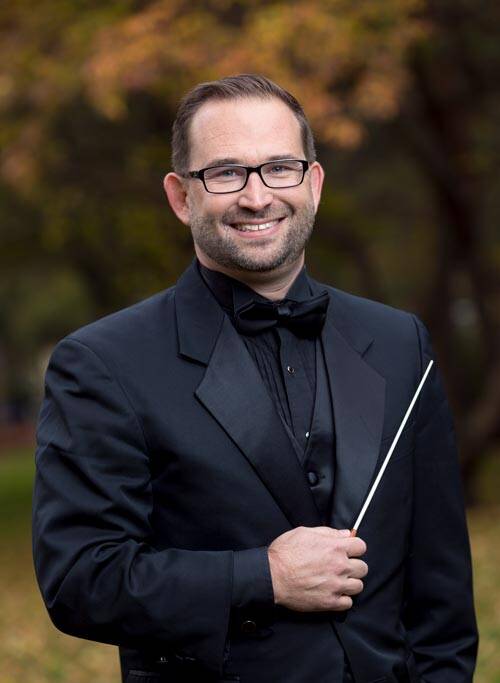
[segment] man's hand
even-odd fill
[[[351,537],[348,530],[341,531],[327,527],[297,527],[277,537],[269,546],[268,553],[275,599],[275,603],[296,611],[340,611],[349,609],[352,605],[352,596],[363,591],[363,583],[360,579],[368,573],[368,565],[358,558],[366,552],[366,544],[359,537]]]

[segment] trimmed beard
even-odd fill
[[[225,268],[232,270],[240,270],[252,272],[266,272],[274,270],[285,264],[290,264],[297,260],[302,253],[313,232],[315,217],[315,212],[312,202],[296,210],[292,210],[289,205],[285,205],[286,211],[285,220],[289,221],[286,234],[282,235],[276,248],[269,254],[263,254],[257,244],[253,245],[250,239],[247,244],[237,244],[237,238],[230,233],[235,230],[228,224],[239,222],[243,223],[247,220],[262,220],[263,223],[272,220],[272,216],[261,215],[257,212],[250,212],[242,218],[240,209],[238,217],[232,217],[227,213],[218,218],[212,216],[192,215],[190,225],[194,242],[202,251],[216,263]],[[220,234],[218,228],[219,220],[225,232],[224,236]]]

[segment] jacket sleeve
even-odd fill
[[[46,375],[45,396],[41,409],[37,434],[36,469],[33,502],[33,551],[36,574],[47,609],[56,627],[70,635],[127,647],[165,650],[195,659],[220,675],[229,623],[232,595],[233,551],[194,551],[173,548],[155,549],[151,521],[153,500],[147,444],[140,423],[124,391],[99,357],[85,344],[70,337],[59,343],[52,355]]]
[[[234,562],[232,596],[232,608],[242,609],[248,607],[261,607],[268,608],[274,606],[274,593],[268,555],[268,546],[243,550],[234,551]]]
[[[424,386],[418,405],[416,423],[415,467],[413,524],[408,558],[405,603],[403,618],[421,680],[427,683],[464,683],[472,681],[477,649],[477,632],[473,604],[471,558],[463,502],[458,457],[453,424],[448,403],[443,388],[438,368],[434,365]],[[434,356],[425,326],[415,317],[420,342],[421,376]]]

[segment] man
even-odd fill
[[[191,228],[197,258],[172,288],[73,333],[58,344],[49,365],[39,425],[34,510],[34,555],[38,581],[54,625],[70,634],[120,646],[123,681],[282,683],[400,682],[461,683],[472,680],[477,641],[471,589],[470,559],[451,418],[437,371],[432,372],[355,539],[349,532],[432,353],[425,327],[412,315],[324,286],[306,275],[303,250],[311,234],[325,174],[315,157],[312,134],[300,105],[290,94],[261,76],[243,75],[197,86],[182,101],[173,131],[173,167],[163,182],[170,205],[180,220]]]

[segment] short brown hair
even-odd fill
[[[246,97],[277,98],[283,101],[294,113],[300,125],[303,145],[307,161],[315,161],[316,155],[313,134],[302,107],[293,95],[272,81],[263,76],[254,74],[240,74],[240,75],[225,77],[215,81],[201,83],[190,90],[181,101],[172,130],[172,165],[176,173],[183,175],[188,172],[190,151],[189,134],[190,123],[197,110],[206,102],[210,100],[226,100]]]

